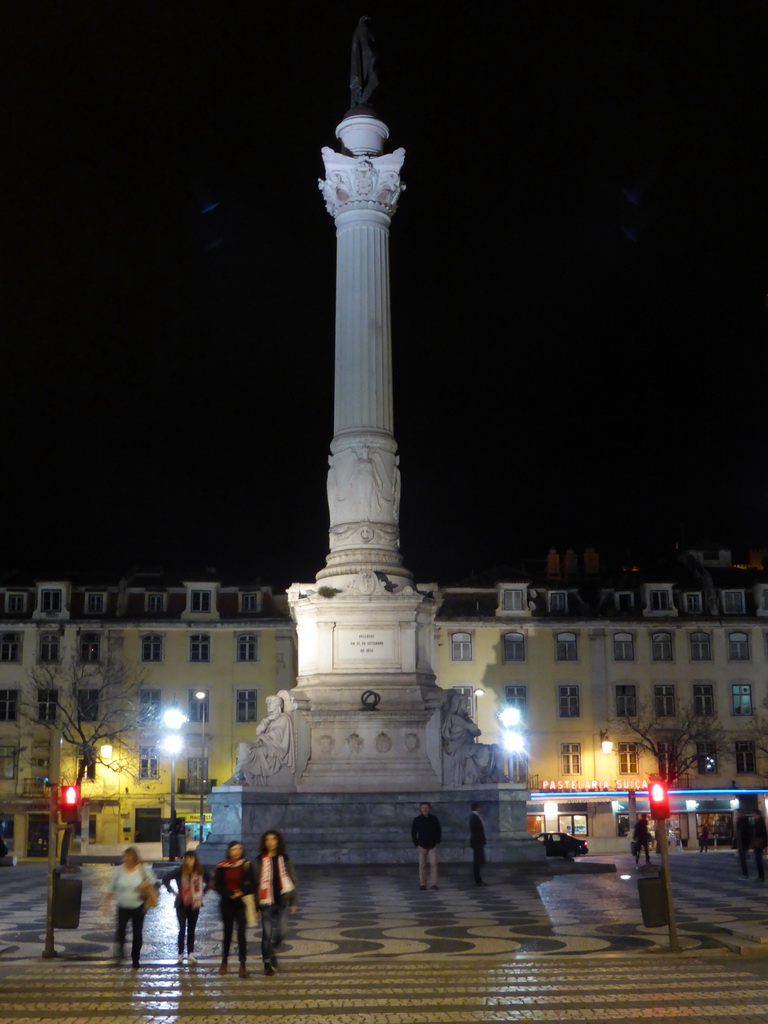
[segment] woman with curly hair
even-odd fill
[[[259,858],[256,864],[258,870],[257,909],[262,925],[261,949],[265,975],[273,976],[278,965],[276,952],[283,940],[287,913],[296,913],[296,881],[291,862],[287,855],[283,836],[276,830],[272,829],[264,833],[259,844]]]

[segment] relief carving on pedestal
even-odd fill
[[[355,755],[360,754],[364,745],[363,739],[355,732],[354,732],[347,737],[346,743],[350,754]]]
[[[361,444],[329,456],[327,487],[331,526],[361,522],[378,523],[398,523],[401,484],[400,483],[399,459],[394,453],[365,444]]]
[[[415,752],[420,746],[418,734],[414,732],[406,732],[404,738],[404,744],[407,751],[411,753]]]
[[[390,737],[384,732],[380,732],[376,738],[375,744],[376,748],[379,753],[386,753],[390,751],[393,745]]]
[[[319,747],[321,755],[328,758],[331,754],[335,745],[335,742],[332,736],[326,734],[319,737]]]

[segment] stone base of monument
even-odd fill
[[[262,833],[277,828],[285,837],[289,855],[297,865],[416,864],[416,853],[411,838],[411,825],[423,802],[429,802],[441,823],[443,835],[439,853],[442,863],[470,863],[473,855],[468,844],[469,820],[472,803],[479,801],[487,838],[486,857],[490,863],[507,863],[518,866],[546,866],[544,847],[526,832],[526,790],[515,784],[465,786],[451,791],[404,791],[391,793],[335,793],[277,792],[264,788],[217,786],[208,797],[212,808],[212,829],[209,839],[199,847],[199,854],[207,867],[223,859],[228,842],[236,839],[244,844],[247,858],[256,854]]]

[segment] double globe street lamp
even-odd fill
[[[183,738],[178,731],[189,719],[175,703],[164,712],[163,719],[165,726],[173,731],[162,739],[161,748],[170,755],[171,765],[170,808],[170,822],[168,856],[170,860],[176,860],[178,856],[176,812],[175,798],[176,782],[175,775],[176,757],[183,747]]]

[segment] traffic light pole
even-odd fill
[[[61,740],[59,728],[52,728],[50,735],[48,778],[54,780],[50,786],[48,841],[48,867],[46,925],[44,949],[42,954],[43,958],[52,958],[56,956],[54,941],[54,931],[53,922],[56,876],[55,872],[58,840],[58,813],[60,766],[61,762]]]
[[[661,854],[662,870],[664,881],[667,912],[670,952],[681,952],[682,948],[679,943],[674,907],[671,883],[667,828],[665,819],[655,818],[655,825],[657,845]]]

